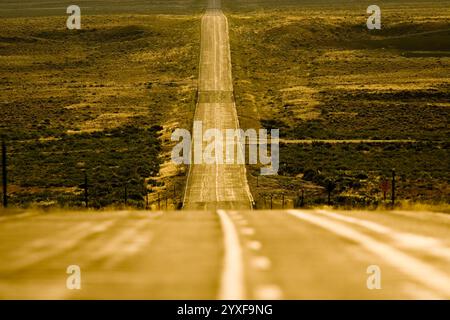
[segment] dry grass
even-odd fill
[[[300,5],[289,1],[252,1],[244,3],[234,2],[228,5],[236,103],[243,128],[279,128],[281,137],[280,172],[282,176],[265,178],[258,188],[252,185],[252,193],[257,194],[274,192],[295,197],[301,188],[307,191],[310,203],[325,202],[326,193],[317,189],[328,178],[339,182],[332,198],[337,202],[349,197],[361,204],[381,202],[380,180],[390,175],[391,168],[397,168],[399,196],[410,201],[439,203],[450,200],[448,177],[449,167],[439,159],[449,158],[450,80],[448,71],[450,67],[450,9],[441,2],[399,1],[381,2],[383,27],[381,31],[369,32],[365,25],[366,17],[364,4],[354,2],[342,4],[304,1]],[[307,181],[302,176],[308,169],[316,172],[315,181]],[[254,176],[257,172],[256,167],[248,171]]]
[[[100,207],[123,201],[121,181],[124,172],[137,171],[140,179],[148,179],[150,185],[154,184],[155,191],[173,190],[170,177],[162,179],[155,168],[165,161],[165,155],[172,145],[167,136],[174,126],[190,128],[194,110],[199,44],[199,30],[200,16],[125,14],[107,15],[83,16],[82,30],[68,31],[61,17],[55,16],[28,18],[8,18],[0,20],[0,87],[2,91],[0,133],[7,134],[10,155],[11,203],[19,205],[31,205],[34,201],[42,204],[79,205],[81,199],[82,169],[92,170],[90,179],[92,183],[119,190],[115,195],[111,190],[98,192],[97,199],[106,199],[103,193],[108,191],[109,200],[99,202]],[[131,199],[134,193],[138,205],[142,188],[139,184],[129,189]],[[112,181],[116,173],[119,177],[119,185]],[[136,166],[133,168],[122,168],[126,165]]]

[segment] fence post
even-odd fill
[[[389,183],[387,179],[385,178],[384,177],[380,184],[381,189],[383,193],[383,201],[386,201],[387,196],[387,192],[389,189]]]
[[[124,201],[126,207],[127,204],[128,196],[128,192],[127,183],[125,183],[124,188]]]
[[[158,193],[158,210],[161,210],[160,199],[160,193]]]
[[[8,207],[7,186],[7,154],[5,138],[3,136],[2,138],[2,178],[3,198],[3,207],[6,208]]]
[[[88,179],[86,171],[84,173],[84,193],[85,207],[88,208]]]
[[[270,198],[270,208],[272,211],[273,207],[273,195],[271,195]]]
[[[284,209],[285,196],[283,192],[282,197],[282,209]]]
[[[176,186],[174,183],[173,188],[173,201],[175,205],[176,202]]]
[[[144,178],[143,180],[143,186],[144,204],[145,210],[148,210],[148,187],[147,182]]]
[[[304,189],[302,189],[301,192],[301,198],[300,207],[302,207],[303,209],[304,205]]]
[[[395,183],[396,182],[395,180],[396,174],[395,169],[392,169],[392,191],[391,189],[392,193],[391,194],[392,208],[394,208],[395,204],[395,195],[396,197],[395,193],[396,189],[395,191],[396,186]]]

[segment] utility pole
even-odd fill
[[[391,203],[393,209],[395,205],[395,188],[396,188],[395,181],[396,174],[395,169],[392,169],[392,180],[391,185],[392,183],[391,198]]]
[[[3,207],[7,209],[8,204],[7,189],[7,154],[5,138],[3,136],[2,138],[2,176],[3,196]]]

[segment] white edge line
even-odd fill
[[[231,46],[229,40],[229,26],[227,17],[222,13],[225,19],[226,28],[226,32],[228,40],[228,50],[227,56],[228,54],[229,69],[231,76],[231,87],[233,95],[233,108],[232,108],[235,116],[236,122],[236,128],[240,128],[239,118],[238,118],[235,100],[234,94],[233,77],[232,71],[231,54]],[[247,170],[245,162],[242,166],[243,166],[244,176],[244,184],[250,205],[250,210],[253,210],[254,199],[251,193],[247,177]]]
[[[340,236],[357,242],[371,252],[379,256],[394,267],[403,273],[408,275],[416,281],[446,297],[450,297],[450,278],[444,273],[430,265],[406,254],[388,245],[376,240],[345,225],[304,211],[296,210],[287,210],[288,214],[300,219],[319,226]]]
[[[357,218],[336,213],[336,212],[321,210],[317,210],[317,212],[328,217],[363,227],[371,231],[388,236],[396,242],[400,246],[414,250],[418,250],[442,259],[450,260],[450,249],[445,246],[440,239],[435,238],[428,236],[398,231],[372,221]]]
[[[244,272],[242,254],[242,250],[236,228],[227,213],[221,209],[216,212],[219,216],[224,238],[224,258],[219,290],[218,299],[223,300],[243,300],[245,296],[244,279]]]

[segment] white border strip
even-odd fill
[[[341,223],[303,211],[297,210],[288,210],[288,213],[295,217],[321,227],[342,237],[355,241],[364,247],[369,251],[379,256],[398,270],[409,276],[426,287],[431,289],[443,297],[450,298],[450,277],[446,274],[428,264],[406,254],[390,246],[372,238]]]
[[[383,225],[374,222],[340,214],[334,212],[322,210],[317,210],[317,212],[328,217],[363,227],[371,231],[384,235],[386,235],[395,241],[397,245],[414,250],[420,250],[430,255],[450,261],[450,249],[443,244],[441,240],[432,237],[397,231]]]
[[[223,300],[243,300],[245,296],[244,279],[244,271],[242,255],[242,250],[236,228],[227,213],[221,209],[216,212],[219,216],[224,238],[224,259],[219,292],[218,299]]]

